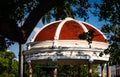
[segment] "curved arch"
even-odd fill
[[[62,28],[65,23],[66,22],[71,20],[77,22],[75,23],[81,24],[79,25],[83,28],[84,32],[88,32],[88,31],[84,24],[81,23],[76,20],[75,20],[71,18],[67,18],[61,22],[58,27],[55,34],[55,40],[58,40],[59,38],[60,32]]]
[[[54,24],[58,22],[61,22],[63,20],[60,20],[52,22],[48,24],[47,24],[44,26],[36,33],[31,42],[35,41],[36,38],[39,33],[44,29],[50,25]]]

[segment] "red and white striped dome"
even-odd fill
[[[102,33],[101,31],[96,28],[92,25],[85,22],[80,21],[72,19],[73,18],[66,18],[66,19],[53,22],[48,24],[40,29],[33,39],[32,42],[35,42],[49,40],[80,40],[80,38],[78,36],[84,32],[87,32],[92,29],[93,31],[94,29],[94,36],[93,41],[104,42],[106,42],[106,38]]]

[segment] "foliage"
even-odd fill
[[[67,17],[70,17],[68,16],[75,18],[73,17],[77,16],[81,18],[85,18],[83,19],[85,20],[89,18],[88,15],[88,8],[90,8],[90,4],[89,4],[88,0],[65,0],[63,1],[62,1],[56,6],[51,9],[51,11],[50,11],[43,16],[42,18],[43,22],[45,21],[50,22],[51,19],[54,18],[57,20],[59,19],[63,19]],[[8,15],[9,19],[10,19],[18,23],[22,22],[24,18],[24,20],[25,20],[31,11],[39,4],[43,3],[43,1],[37,0],[27,0],[23,1],[19,0],[15,1],[17,0],[13,0],[11,1],[7,1],[9,2],[3,1],[3,4],[6,4],[7,9],[6,10],[4,9],[6,11],[3,11],[5,15]],[[3,7],[2,4],[1,7]],[[2,8],[1,10],[3,10]]]
[[[81,18],[84,18],[85,20],[89,18],[88,15],[88,9],[91,7],[89,1],[87,0],[65,0],[60,2],[59,2],[57,6],[53,7],[48,13],[44,13],[46,14],[42,17],[43,23],[46,20],[48,22],[53,18],[57,19],[55,20],[62,19],[63,19],[69,16],[75,18],[73,17],[77,16]],[[14,23],[16,22],[17,24],[23,22],[21,21],[26,20],[27,17],[31,11],[33,11],[34,8],[39,4],[43,3],[45,1],[37,0],[17,0],[7,1],[7,2],[3,0],[1,4],[0,9],[2,13],[1,12],[1,16],[3,16],[7,17],[6,19],[8,18],[9,20],[14,21]],[[3,8],[5,4],[6,8]]]
[[[76,17],[83,18],[85,20],[87,20],[89,18],[88,13],[89,10],[87,10],[91,7],[89,1],[87,0],[82,1],[84,0],[64,0],[63,2],[58,4],[58,5],[54,7],[44,16],[42,18],[43,23],[45,23],[45,21],[48,22],[50,22],[50,19],[54,18],[56,20],[63,19],[67,17],[72,17],[72,18]]]
[[[12,77],[17,77],[18,75],[18,61],[14,60],[15,56],[15,54],[9,51],[3,51],[5,52],[0,52],[0,77],[7,77],[5,76],[9,77],[7,76]]]
[[[95,30],[91,29],[87,32],[84,32],[78,36],[80,39],[85,40],[88,42],[90,48],[91,48],[90,44],[91,44],[94,37],[94,31]]]
[[[28,12],[29,12],[35,7],[37,3],[36,4],[36,0],[23,0],[25,1],[21,0],[23,1],[19,0],[10,0],[12,1],[7,0],[7,2],[4,0],[2,0],[1,4],[0,5],[1,14],[0,15],[5,16],[7,20],[8,17],[8,19],[13,21],[16,22],[21,22],[21,21],[25,16]],[[4,7],[5,6],[7,7]]]
[[[0,35],[0,52],[5,51],[8,47],[9,49],[9,45],[10,47],[13,43],[14,45],[14,42]]]
[[[102,2],[98,4],[96,2],[95,4],[96,10],[98,10],[93,13],[96,14],[98,16],[101,21],[105,21],[106,22],[103,26],[102,30],[106,35],[108,37],[108,41],[110,45],[109,46],[102,54],[101,52],[101,56],[103,54],[110,54],[110,56],[109,63],[114,65],[115,64],[120,64],[120,53],[119,55],[120,51],[120,8],[119,10],[120,6],[120,1],[118,0],[102,0]]]

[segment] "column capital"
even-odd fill
[[[94,60],[90,55],[89,60],[89,61],[91,64]]]

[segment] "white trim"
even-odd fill
[[[98,29],[92,25],[88,23],[81,21],[79,22],[84,23],[92,27],[96,30],[106,39],[107,39],[105,35]]]
[[[74,20],[71,18],[72,19],[68,18],[70,19],[67,18],[61,22],[58,26],[56,30],[55,36],[54,39],[57,40],[59,39],[59,36],[62,28],[65,22],[69,21],[70,20]]]
[[[49,52],[47,53],[56,52],[61,52],[65,51],[65,52],[70,51],[79,52],[77,51],[82,51],[87,52],[87,51],[91,52],[89,51],[94,52],[103,52],[105,50],[101,48],[95,48],[81,47],[61,47],[57,48],[45,47],[37,47],[35,48],[31,48],[31,49],[26,51],[25,53],[26,55],[29,54],[42,53]]]
[[[69,47],[67,48],[72,47],[84,47],[89,48],[88,42],[85,40],[56,40],[56,46],[54,46],[58,48],[61,47]],[[30,45],[31,50],[33,48],[48,48],[53,46],[53,44],[54,40],[46,40],[46,41],[32,42],[27,45]],[[100,48],[104,49],[108,48],[108,46],[109,44],[104,42],[92,41],[91,48]]]
[[[34,41],[37,36],[43,29],[52,24],[63,21],[61,20],[57,20],[59,21],[50,22],[52,23],[47,24],[41,28],[40,29],[35,35],[31,41],[31,42],[35,42]]]
[[[82,21],[74,20],[75,21],[79,24],[80,24],[80,25],[84,31],[84,32],[88,32],[88,30],[85,26],[85,25],[80,22]]]
[[[77,20],[71,18],[67,18],[64,20],[59,24],[55,34],[55,38],[54,36],[55,40],[59,40],[60,33],[62,28],[65,23],[66,22],[71,20],[74,21],[80,25],[84,31],[84,32],[88,32],[88,29],[85,27],[86,26]]]
[[[78,53],[72,55],[71,54],[68,54],[63,52],[61,53],[62,55],[58,55],[56,54],[57,52],[55,51],[55,52],[47,53],[46,51],[45,53],[34,53],[34,54],[28,54],[28,55],[27,54],[25,58],[26,58],[26,60],[44,60],[49,58],[54,59],[54,58],[57,58],[59,60],[60,59],[66,60],[69,59],[70,60],[70,59],[86,59],[87,60],[88,59],[89,60],[90,56],[92,57],[93,60],[108,61],[109,60],[109,55],[104,55],[103,57],[100,57],[100,56],[96,55],[93,56],[94,52],[91,52],[91,51],[87,51],[88,53],[87,54],[86,53],[83,53],[83,55],[82,54],[78,55]],[[96,52],[97,54],[99,54],[99,52]],[[67,51],[70,52],[70,51]],[[84,51],[81,51],[84,52]],[[79,51],[78,52],[79,52]],[[92,56],[91,56],[92,55]]]

